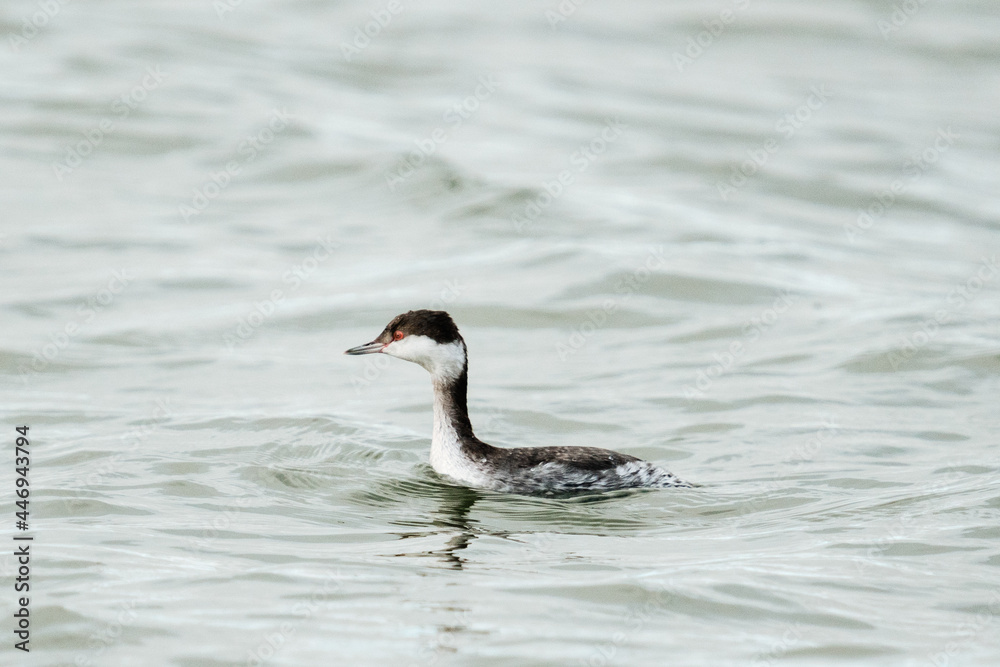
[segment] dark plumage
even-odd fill
[[[427,336],[439,344],[445,344],[462,340],[457,327],[447,311],[420,310],[412,310],[396,316],[385,328],[376,340],[387,343],[392,340],[394,332],[398,330],[407,335],[416,334]]]

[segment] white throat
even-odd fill
[[[486,462],[473,460],[464,450],[449,413],[451,406],[446,387],[448,382],[435,378],[433,382],[434,393],[433,428],[430,458],[430,462],[434,470],[439,473],[471,486],[483,486],[489,483],[483,467]]]
[[[417,363],[429,371],[435,380],[452,380],[460,376],[465,366],[466,360],[466,349],[464,344],[461,340],[445,344],[439,343],[429,337],[422,335],[410,335],[400,340],[389,343],[382,351],[386,354]]]

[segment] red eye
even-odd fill
[[[404,332],[398,330],[394,332],[393,336],[393,340],[397,341],[401,340],[404,336]]]

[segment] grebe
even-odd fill
[[[356,355],[382,353],[419,364],[431,373],[434,396],[434,419],[430,461],[434,471],[468,486],[519,494],[555,494],[641,488],[691,487],[671,473],[644,460],[605,449],[573,446],[498,448],[482,442],[474,435],[467,409],[468,366],[466,345],[450,315],[445,311],[415,310],[396,316],[374,341],[346,350],[345,354]]]

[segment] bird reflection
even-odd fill
[[[430,525],[440,530],[405,533],[399,534],[401,539],[424,537],[446,533],[454,533],[448,540],[443,548],[424,552],[395,554],[399,556],[410,556],[435,557],[452,569],[462,570],[466,560],[459,555],[478,535],[480,531],[476,528],[478,521],[469,518],[470,509],[482,495],[470,488],[455,486],[440,486],[440,506],[432,512]]]

